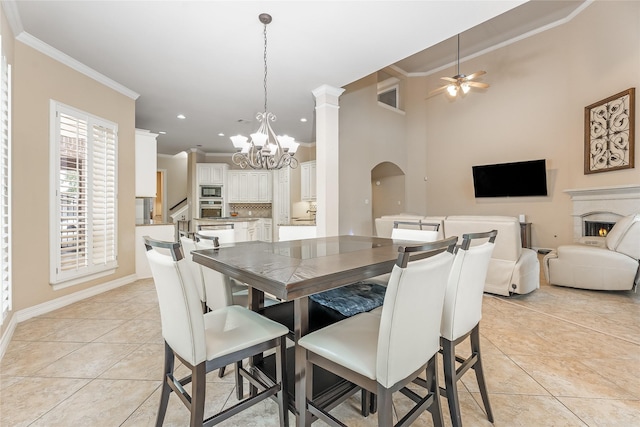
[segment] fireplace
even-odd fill
[[[626,185],[624,186],[591,188],[564,190],[571,196],[573,207],[572,215],[574,219],[573,236],[575,242],[594,244],[602,244],[606,235],[617,221],[623,217],[631,214],[640,212],[640,185]],[[585,241],[585,237],[589,237],[588,242]]]
[[[583,236],[594,236],[605,237],[615,224],[614,222],[590,221],[584,221]]]

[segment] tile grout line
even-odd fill
[[[532,308],[525,305],[519,304],[514,301],[510,301],[491,295],[487,295],[487,296],[496,300],[502,302],[546,316],[563,322],[568,323],[573,325],[587,330],[605,335],[635,345],[640,346],[640,342],[636,342],[631,340],[627,338],[620,337],[616,335],[599,330],[592,327],[581,324],[561,317],[538,310]]]

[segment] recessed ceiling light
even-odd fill
[[[186,119],[186,116],[183,114],[178,114],[177,117],[179,119]]]
[[[225,135],[225,134],[221,132],[222,133],[218,133],[218,136],[224,137]]]
[[[164,135],[168,132],[165,131],[160,131],[157,133]]]
[[[307,122],[307,119],[303,117],[303,118],[300,119],[301,122]]]

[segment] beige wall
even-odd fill
[[[350,224],[368,222],[359,203],[355,205],[349,200],[362,200],[370,181],[367,171],[373,157],[384,157],[400,166],[406,173],[406,211],[435,215],[472,214],[526,215],[532,225],[532,242],[535,247],[555,247],[572,242],[572,224],[570,198],[562,191],[567,189],[640,183],[639,156],[636,149],[635,169],[587,175],[583,174],[583,112],[585,106],[640,83],[640,2],[606,2],[594,3],[568,23],[461,64],[461,72],[488,71],[483,80],[492,86],[485,91],[473,91],[462,99],[451,100],[443,94],[425,100],[429,91],[442,85],[441,76],[455,74],[454,67],[432,76],[408,78],[405,82],[406,115],[403,129],[388,137],[390,130],[398,128],[397,118],[371,113],[376,103],[365,92],[375,92],[375,80],[363,79],[365,87],[347,91],[341,98],[341,126],[340,143],[350,148],[341,153],[341,172],[348,173],[349,194],[341,195],[341,232]],[[472,165],[538,159],[547,159],[549,196],[506,199],[474,199],[471,171]],[[356,155],[365,157],[362,161],[352,162]],[[395,146],[393,142],[407,147],[407,152]],[[386,140],[388,146],[379,145]]]
[[[406,124],[406,116],[379,106],[377,102],[377,78],[375,73],[359,81],[347,86],[340,100],[339,132],[340,162],[339,168],[340,184],[340,201],[339,230],[340,234],[351,234],[370,235],[372,228],[372,210],[371,171],[378,164],[386,161],[394,163],[405,172],[408,162],[406,138],[408,131]],[[399,211],[406,211],[409,207],[401,206]]]
[[[134,274],[135,270],[134,259],[135,196],[134,191],[134,135],[135,101],[87,77],[15,40],[14,44],[13,121],[13,287],[14,310],[24,309],[102,283]],[[118,124],[118,268],[115,274],[57,291],[53,290],[49,283],[49,122],[50,98]]]

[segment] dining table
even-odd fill
[[[398,257],[398,248],[404,244],[400,240],[367,236],[342,235],[336,236],[277,242],[254,241],[237,243],[216,249],[205,249],[192,252],[193,260],[206,268],[214,269],[249,286],[249,309],[266,313],[270,307],[264,307],[264,293],[269,294],[283,303],[273,306],[275,311],[281,311],[292,306],[292,315],[287,323],[291,331],[290,336],[296,344],[293,348],[294,355],[293,372],[288,373],[290,378],[294,379],[291,408],[296,416],[296,426],[311,425],[311,416],[306,409],[305,392],[306,386],[306,352],[297,343],[300,338],[310,331],[310,317],[313,323],[313,314],[310,316],[310,295],[358,282],[390,272]],[[334,387],[334,394],[328,394],[327,404],[335,403],[335,393],[346,393],[351,390],[343,385]]]

